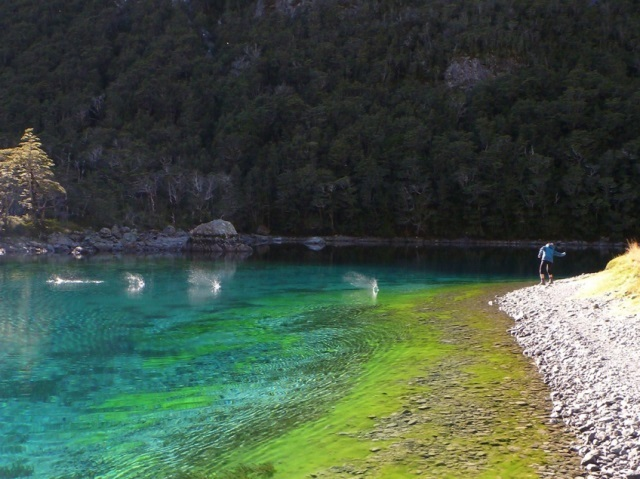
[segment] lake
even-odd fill
[[[109,478],[310,477],[343,477],[352,467],[370,477],[455,477],[463,469],[467,477],[537,477],[541,462],[553,470],[567,461],[562,451],[533,445],[570,440],[545,425],[545,390],[507,336],[508,321],[486,305],[490,293],[537,282],[537,249],[457,248],[326,248],[321,251],[285,246],[266,248],[245,259],[178,256],[0,259],[0,477],[67,478]],[[582,249],[557,260],[557,278],[601,270],[616,252]],[[495,425],[478,426],[477,409],[494,418]],[[475,450],[474,456],[460,459],[460,451]],[[447,433],[445,425],[454,418],[455,428]],[[497,406],[496,397],[512,399]],[[473,425],[471,433],[458,420]]]

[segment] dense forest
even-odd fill
[[[51,202],[46,214],[62,224],[97,226],[126,225],[152,229],[170,224],[185,228],[219,217],[232,221],[239,231],[300,235],[315,234],[492,238],[626,239],[638,236],[640,225],[640,2],[636,0],[383,0],[7,0],[0,3],[0,149],[14,148],[30,127],[55,165],[53,171],[66,200]]]

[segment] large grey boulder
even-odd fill
[[[223,254],[232,253],[251,254],[252,248],[242,242],[233,224],[224,220],[218,219],[207,223],[199,225],[190,231],[187,246],[191,251],[215,253]]]
[[[214,237],[223,238],[233,238],[238,236],[238,233],[232,223],[221,219],[217,219],[210,222],[199,225],[190,231],[191,237],[205,237],[210,238]]]
[[[70,253],[73,249],[79,245],[79,243],[75,241],[67,235],[59,232],[55,232],[48,236],[47,241],[51,247],[54,253]]]

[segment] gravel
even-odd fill
[[[610,294],[594,298],[580,298],[576,296],[587,278],[581,275],[546,286],[538,285],[517,290],[497,298],[498,307],[513,318],[515,323],[510,331],[522,348],[525,355],[532,358],[545,382],[549,386],[553,403],[551,421],[563,421],[576,437],[575,450],[580,455],[586,478],[640,479],[640,314],[634,314],[624,308],[624,303]]]

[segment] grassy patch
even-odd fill
[[[610,261],[607,265],[604,271],[590,275],[584,280],[580,295],[584,297],[598,296],[609,294],[626,299],[627,305],[633,308],[634,312],[640,312],[640,245],[636,242],[630,242],[626,252]]]

